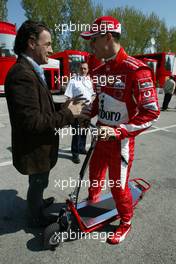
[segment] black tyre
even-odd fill
[[[48,249],[53,250],[58,246],[59,246],[61,239],[60,224],[58,223],[53,223],[47,227],[44,231],[43,237],[44,241],[43,240],[44,244],[44,249]]]
[[[70,223],[69,222],[66,216],[64,216],[61,218],[60,225],[60,230],[64,232],[69,230]]]

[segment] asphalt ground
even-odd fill
[[[154,125],[154,126],[141,135],[136,138],[136,147],[135,158],[131,174],[131,178],[138,177],[144,178],[151,184],[151,188],[139,203],[135,210],[132,229],[125,241],[118,245],[113,246],[105,243],[106,234],[114,228],[118,223],[118,221],[112,223],[97,233],[93,233],[86,239],[84,238],[65,242],[58,248],[54,251],[43,250],[42,243],[42,229],[32,229],[27,226],[26,195],[28,183],[28,177],[18,173],[12,165],[11,158],[10,127],[5,98],[0,98],[0,264],[15,264],[20,263],[24,264],[43,263],[51,264],[60,263],[76,263],[80,264],[111,263],[128,264],[126,263],[143,264],[166,264],[175,263],[176,255],[176,205],[176,171],[175,167],[176,157],[176,108],[176,97],[174,96],[170,104],[171,109],[165,112],[161,112],[160,118]],[[56,197],[56,204],[49,209],[57,211],[60,206],[64,202],[68,195],[73,189],[69,185],[70,179],[76,180],[84,158],[81,154],[81,164],[76,165],[72,163],[71,158],[70,147],[71,137],[65,136],[60,141],[60,152],[57,164],[50,174],[50,183],[45,193],[45,197],[53,195]],[[80,199],[87,197],[87,188],[83,187],[80,194]],[[163,99],[163,95],[159,94],[159,102],[161,103]],[[91,139],[88,138],[88,145]],[[60,182],[60,186],[55,183]]]

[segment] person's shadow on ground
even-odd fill
[[[11,189],[9,190],[0,190],[0,235],[15,233],[21,230],[24,230],[24,232],[32,234],[33,238],[27,241],[26,246],[31,251],[39,252],[44,250],[43,243],[43,234],[44,228],[33,228],[29,227],[29,223],[28,222],[29,216],[27,212],[27,201],[18,196],[18,191]],[[58,214],[61,208],[66,206],[64,203],[55,203],[46,210],[46,213],[51,213]],[[68,239],[67,243],[71,241],[80,239],[81,230],[79,230],[77,221],[76,222],[74,218],[72,224],[72,229],[76,236],[73,240]],[[115,226],[111,224],[112,225],[107,225],[101,229],[96,231],[101,232],[103,231],[107,233],[110,231],[114,230]]]
[[[44,250],[43,247],[43,233],[44,229],[42,228],[33,228],[29,227],[29,216],[27,210],[27,201],[18,196],[18,192],[15,190],[11,189],[9,190],[0,190],[0,235],[15,233],[21,230],[23,230],[27,233],[33,234],[34,237],[28,241],[27,242],[27,248],[32,251],[40,251]],[[61,203],[57,203],[53,205],[54,209],[49,211],[59,212],[60,208],[64,206],[66,204]]]

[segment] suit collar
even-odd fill
[[[26,69],[29,69],[33,71],[43,86],[47,89],[48,89],[48,87],[46,83],[41,77],[38,72],[37,73],[34,67],[30,61],[25,57],[21,55],[20,55],[17,60],[17,63],[21,63],[26,65],[24,66],[28,68]]]
[[[54,112],[55,110],[55,109],[51,93],[50,92],[47,85],[39,75],[38,75],[33,66],[25,57],[21,56],[19,56],[17,60],[17,63],[21,63],[25,65],[26,68],[34,72],[34,73],[42,85],[46,91],[50,100],[53,110]]]
[[[31,63],[24,57],[20,55],[17,59],[17,63],[20,63],[25,64],[26,68],[33,70],[34,70],[34,69]]]

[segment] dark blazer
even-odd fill
[[[56,113],[52,97],[45,83],[34,70],[33,66],[24,57],[19,57],[15,65],[9,70],[5,83],[5,91],[8,107],[12,131],[12,148],[13,164],[20,173],[30,175],[32,174],[46,172],[50,170],[56,163],[58,155],[58,149],[59,141],[58,132],[55,136],[55,128],[60,128],[67,124],[74,122],[74,117],[69,109],[63,109]]]

